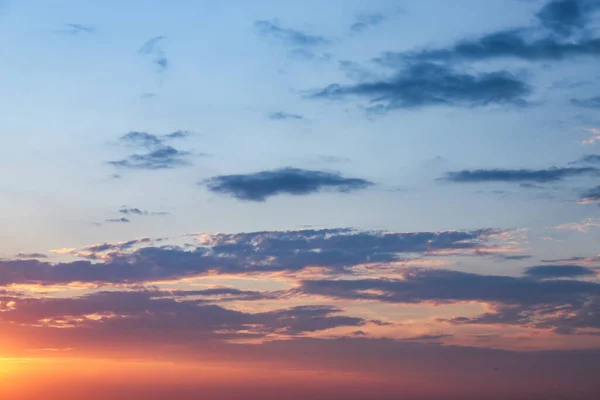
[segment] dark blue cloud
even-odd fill
[[[151,134],[147,132],[139,131],[130,131],[119,138],[119,143],[126,145],[131,145],[137,147],[153,148],[151,149],[159,148],[165,145],[168,140],[185,138],[192,135],[189,131],[178,130],[168,134],[160,135]]]
[[[457,72],[448,67],[430,63],[417,63],[412,64],[392,77],[386,79],[347,85],[333,84],[312,94],[311,98],[342,99],[352,97],[364,98],[368,100],[370,109],[380,111],[417,108],[440,105],[445,106],[470,107],[484,106],[492,104],[507,104],[521,106],[527,105],[526,97],[530,94],[530,87],[524,82],[508,72],[502,72],[484,73],[473,75]]]
[[[600,38],[596,38],[589,35],[581,35],[576,39],[570,38],[571,34],[582,31],[586,26],[592,11],[600,8],[600,3],[596,0],[559,0],[548,3],[536,14],[542,29],[541,36],[539,26],[522,27],[494,32],[475,38],[464,39],[446,48],[426,49],[407,52],[387,52],[374,60],[379,63],[390,66],[402,65],[410,60],[431,61],[476,60],[484,60],[498,58],[516,58],[531,61],[556,60],[585,56],[595,57],[600,56]]]
[[[150,148],[163,145],[163,140],[159,136],[145,132],[132,131],[123,135],[120,139],[120,142],[130,144],[136,146],[141,146]]]
[[[126,218],[122,217],[123,218],[107,219],[106,218],[105,222],[116,223],[130,223],[130,220]]]
[[[328,44],[328,40],[322,36],[308,34],[298,30],[287,28],[283,28],[273,21],[262,20],[254,21],[254,26],[259,35],[268,38],[272,38],[280,41],[288,45],[306,47]]]
[[[362,231],[341,228],[337,229],[257,232],[233,234],[204,235],[201,245],[188,250],[174,246],[164,247],[134,247],[150,243],[150,239],[144,238],[118,243],[106,243],[89,246],[74,254],[85,253],[91,259],[102,259],[103,263],[92,263],[88,261],[78,261],[53,264],[36,260],[0,260],[0,287],[15,284],[37,284],[48,285],[78,282],[105,284],[139,283],[199,276],[209,273],[236,275],[250,274],[258,272],[299,271],[310,266],[319,266],[329,274],[352,273],[352,267],[365,264],[401,261],[410,256],[423,255],[427,252],[486,249],[494,249],[493,237],[503,231],[488,229],[469,231],[420,232],[404,233]],[[133,252],[122,252],[134,248]]]
[[[404,279],[324,280],[303,281],[300,291],[306,294],[325,296],[336,299],[366,300],[405,304],[431,303],[440,304],[475,301],[488,303],[492,311],[472,318],[459,317],[446,321],[458,324],[511,324],[543,329],[552,329],[558,333],[579,333],[581,329],[593,329],[600,334],[600,283],[561,279],[531,279],[531,277],[517,277],[482,275],[446,270],[409,269],[404,272]]]
[[[274,120],[284,120],[288,119],[297,120],[301,120],[305,118],[302,115],[283,112],[279,111],[281,112],[274,112],[269,115],[269,119]]]
[[[48,257],[44,254],[40,253],[18,253],[16,256],[16,258],[21,259],[31,259],[46,258]]]
[[[600,163],[600,155],[596,154],[589,154],[584,156],[578,161],[585,163],[595,164]]]
[[[587,190],[581,194],[581,200],[583,201],[596,202],[600,201],[600,186],[596,186]]]
[[[584,28],[589,20],[590,12],[600,5],[597,0],[555,0],[546,4],[536,15],[542,25],[548,29],[558,34],[567,36],[571,34],[576,30]]]
[[[165,146],[145,154],[133,154],[124,159],[114,161],[110,161],[107,163],[119,168],[155,170],[162,169],[168,169],[181,166],[185,166],[190,164],[189,158],[191,154],[190,152],[180,151],[170,146]]]
[[[208,339],[229,339],[237,337],[261,337],[275,333],[282,335],[293,335],[330,329],[343,326],[359,327],[367,323],[365,319],[340,315],[343,310],[336,307],[325,305],[300,306],[257,313],[247,313],[226,309],[215,304],[207,304],[197,300],[190,301],[171,298],[168,292],[153,290],[140,290],[136,291],[114,291],[98,292],[79,297],[63,298],[31,298],[15,299],[19,302],[14,309],[9,309],[3,312],[3,322],[9,321],[16,324],[39,324],[42,320],[51,321],[68,320],[72,322],[71,327],[90,330],[99,329],[118,335],[128,330],[140,331],[147,330],[193,334]],[[120,318],[101,318],[94,321],[82,317],[90,314],[104,315],[108,314],[119,315]]]
[[[107,163],[118,168],[133,169],[145,169],[150,170],[167,169],[189,165],[190,161],[191,153],[186,151],[181,151],[165,143],[170,140],[184,138],[191,134],[186,131],[177,131],[163,135],[156,135],[145,132],[132,131],[124,135],[119,139],[121,144],[147,149],[147,153],[141,154],[132,154],[120,160],[110,161]]]
[[[184,138],[188,137],[192,135],[192,133],[188,131],[179,130],[168,134],[163,135],[162,138],[167,139],[171,139]]]
[[[463,40],[448,48],[436,49],[428,49],[403,53],[387,52],[374,60],[384,65],[393,66],[401,65],[411,60],[430,61],[474,60],[484,60],[498,58],[517,58],[530,61],[559,60],[569,57],[592,56],[600,56],[600,39],[585,39],[578,42],[560,42],[550,37],[536,40],[527,40],[524,30],[507,30],[489,34],[477,39]]]
[[[598,169],[590,167],[570,167],[560,168],[554,167],[552,168],[539,170],[519,169],[489,169],[467,170],[448,172],[441,180],[459,183],[501,182],[530,182],[545,183],[559,181],[569,177],[590,174],[598,174]]]
[[[215,176],[203,182],[212,192],[230,195],[240,200],[251,201],[264,201],[269,197],[282,194],[299,195],[305,195],[318,192],[327,189],[339,192],[346,193],[367,188],[374,183],[358,178],[347,178],[335,173],[300,169],[296,168],[283,168],[275,170],[244,174]]]
[[[372,14],[362,15],[358,17],[354,23],[350,26],[350,30],[356,33],[362,32],[368,28],[376,26],[384,22],[388,19],[387,16],[381,13],[374,13]]]
[[[581,99],[577,99],[575,98],[571,99],[571,104],[575,105],[575,106],[587,108],[598,109],[600,108],[600,95],[595,97]]]
[[[530,255],[508,255],[500,254],[502,255],[498,255],[498,258],[509,261],[518,261],[532,258],[532,256]]]
[[[114,243],[106,243],[87,246],[83,249],[87,252],[100,252],[117,251],[121,251],[129,249],[137,245],[150,243],[152,240],[149,238],[140,238],[124,242]]]
[[[573,278],[577,278],[596,275],[596,273],[593,269],[576,265],[544,265],[538,266],[530,267],[525,270],[525,275],[537,279]]]

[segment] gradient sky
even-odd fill
[[[0,64],[2,139],[0,166],[0,397],[10,399],[197,399],[322,399],[596,399],[600,394],[597,359],[600,355],[600,72],[600,0],[444,0],[219,1],[143,1],[0,1],[0,28],[5,56]]]

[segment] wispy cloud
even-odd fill
[[[165,52],[160,44],[167,38],[164,36],[157,36],[147,41],[138,51],[138,54],[151,57],[153,61],[158,67],[158,71],[162,72],[167,69],[169,62]]]
[[[388,20],[388,17],[382,13],[374,13],[368,14],[359,15],[354,23],[349,27],[352,32],[358,33],[362,32],[371,27],[377,26],[384,22]]]
[[[323,36],[309,34],[296,29],[286,28],[279,25],[276,21],[259,20],[254,22],[254,27],[259,35],[265,38],[276,40],[287,45],[305,47],[315,46],[328,44],[330,42]]]
[[[78,34],[85,33],[90,34],[95,32],[95,28],[85,25],[73,23],[68,23],[64,25],[68,28],[66,29],[58,30],[57,33],[76,35]]]
[[[105,222],[112,223],[130,223],[130,220],[126,218],[122,217],[121,218],[107,219],[106,218]]]
[[[600,186],[596,186],[587,190],[581,194],[580,198],[581,199],[576,202],[579,204],[593,204],[600,203]]]
[[[137,169],[152,170],[169,169],[183,166],[190,165],[191,152],[179,150],[170,145],[165,144],[170,140],[184,138],[191,134],[186,131],[177,131],[164,135],[155,135],[143,132],[132,131],[122,136],[119,141],[122,145],[146,149],[148,152],[141,154],[132,154],[120,160],[108,161],[108,164],[118,168],[127,169]]]
[[[598,174],[598,169],[591,167],[554,167],[547,169],[534,170],[526,169],[489,169],[467,170],[447,172],[445,176],[441,180],[458,183],[506,182],[516,183],[525,182],[529,182],[544,183],[560,181],[566,178],[583,175]]]
[[[563,224],[562,224],[555,227],[555,229],[564,230],[572,230],[581,232],[585,233],[591,228],[596,227],[600,227],[600,220],[595,220],[592,218],[588,218],[580,222]]]
[[[165,146],[145,154],[133,154],[124,159],[113,161],[109,161],[108,163],[118,168],[137,169],[153,170],[174,168],[176,167],[190,165],[189,156],[190,158],[191,153],[184,151],[180,151],[170,146]]]
[[[274,112],[270,114],[269,115],[269,119],[274,120],[303,120],[304,118],[302,115],[290,113],[280,111],[278,112]]]
[[[137,215],[141,216],[154,215],[166,215],[169,213],[165,212],[150,212],[146,210],[142,210],[138,208],[121,208],[120,210],[119,208],[119,213],[127,215]]]
[[[591,137],[589,139],[582,141],[582,144],[594,144],[595,142],[600,140],[600,128],[591,128],[586,130],[591,134]]]
[[[600,96],[596,96],[596,97],[585,98],[579,99],[575,98],[571,99],[571,104],[581,107],[595,109],[599,109],[600,107]]]

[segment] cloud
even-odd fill
[[[593,269],[586,267],[574,265],[544,265],[542,266],[538,266],[530,267],[525,270],[525,276],[537,279],[577,278],[597,275]]]
[[[426,49],[407,52],[387,52],[374,60],[384,65],[393,66],[401,65],[407,62],[422,61],[453,61],[460,60],[481,61],[499,58],[515,58],[530,61],[553,61],[576,57],[595,57],[600,56],[600,38],[594,38],[587,34],[581,34],[587,26],[591,12],[600,8],[600,4],[595,0],[560,0],[547,3],[536,15],[540,26],[527,26],[493,32],[474,39],[464,39],[446,48]]]
[[[438,342],[442,339],[448,339],[453,337],[453,335],[449,334],[434,334],[436,335],[429,334],[425,334],[427,335],[422,335],[413,337],[405,338],[404,338],[400,340],[407,341],[423,341],[434,342]]]
[[[591,128],[586,130],[591,134],[592,137],[590,139],[582,141],[582,144],[592,144],[599,140],[600,140],[600,128]]]
[[[378,13],[369,14],[363,15],[357,17],[355,22],[350,26],[350,30],[356,33],[360,33],[366,30],[367,28],[372,27],[379,25],[384,22],[388,19],[384,14]]]
[[[388,79],[378,80],[347,85],[333,84],[312,94],[310,98],[343,99],[353,97],[366,98],[369,102],[369,109],[373,111],[387,111],[397,109],[411,109],[434,106],[477,107],[495,104],[504,104],[522,106],[527,104],[526,97],[530,92],[529,86],[510,73],[504,71],[488,73],[482,73],[474,75],[454,71],[448,67],[431,63],[416,63],[409,66]]]
[[[544,27],[558,34],[565,36],[571,35],[576,30],[584,28],[588,22],[589,12],[600,5],[596,0],[555,0],[548,3],[538,12],[536,16]]]
[[[389,66],[394,66],[411,61],[445,61],[462,60],[481,61],[498,58],[516,58],[531,61],[554,61],[577,57],[596,57],[600,55],[600,39],[585,39],[578,42],[566,42],[558,41],[550,37],[536,40],[526,40],[525,31],[520,29],[492,33],[474,40],[464,40],[447,49],[432,49],[401,53],[387,52],[374,60],[378,63]]]
[[[508,324],[540,329],[551,329],[558,333],[578,333],[582,329],[592,329],[600,333],[600,284],[575,280],[553,279],[532,279],[528,276],[518,277],[484,275],[446,270],[407,269],[404,273],[404,279],[325,280],[302,281],[301,293],[340,299],[367,300],[403,304],[447,304],[476,301],[488,304],[491,311],[472,318],[459,317],[445,321],[456,324]],[[533,269],[533,273],[540,275],[545,271]]]
[[[44,254],[40,253],[24,253],[20,252],[14,257],[21,259],[33,259],[42,258],[46,258],[48,257]]]
[[[350,158],[341,156],[325,155],[318,155],[317,157],[320,161],[328,163],[345,163],[353,161]]]
[[[600,155],[596,154],[590,154],[583,156],[580,160],[580,162],[594,164],[600,164]]]
[[[592,257],[585,257],[581,256],[558,259],[541,260],[541,262],[548,263],[560,263],[579,264],[583,264],[594,265],[600,263],[600,255]]]
[[[118,250],[121,251],[129,249],[135,246],[135,245],[149,243],[152,241],[150,238],[141,238],[128,241],[115,243],[105,243],[92,245],[84,247],[83,250],[89,252],[99,252],[114,251]]]
[[[58,30],[57,33],[76,35],[82,33],[86,33],[90,34],[95,32],[95,28],[88,26],[80,24],[72,23],[68,23],[64,25],[69,28],[68,29]]]
[[[122,217],[123,218],[110,219],[106,219],[105,222],[116,223],[130,223],[130,220],[126,218]]]
[[[274,21],[260,20],[254,22],[254,27],[259,35],[263,37],[277,40],[285,44],[294,46],[309,47],[328,44],[328,40],[322,36],[308,34],[298,30],[287,28],[283,28]]]
[[[157,71],[162,72],[168,67],[168,60],[164,51],[161,46],[161,42],[167,38],[164,36],[157,36],[147,41],[138,51],[138,54],[146,56],[151,56],[153,59],[153,63],[159,67]]]
[[[121,208],[120,210],[119,208],[119,213],[127,215],[136,215],[140,216],[157,215],[168,215],[168,213],[166,212],[151,212],[137,208]]]
[[[332,173],[320,171],[306,170],[288,167],[280,169],[247,174],[215,176],[203,182],[212,192],[233,196],[239,200],[250,201],[264,201],[269,197],[282,194],[299,195],[306,195],[327,189],[338,192],[345,193],[364,189],[374,184],[361,178],[346,178],[337,173]]]
[[[170,146],[165,146],[159,149],[154,150],[146,154],[133,154],[124,159],[114,161],[110,161],[107,163],[118,168],[155,170],[175,168],[176,167],[190,165],[189,157],[191,153],[184,151],[180,151]]]
[[[168,169],[190,165],[190,158],[192,154],[190,152],[178,150],[172,146],[166,144],[169,140],[184,138],[190,136],[190,133],[186,131],[177,131],[164,135],[155,135],[144,132],[132,131],[122,136],[118,141],[123,145],[146,149],[148,151],[143,154],[132,154],[123,159],[107,162],[111,165],[117,168],[128,169],[144,169],[149,170]]]
[[[593,174],[598,174],[598,169],[590,167],[565,167],[563,168],[553,167],[548,169],[533,170],[527,169],[489,169],[467,170],[447,172],[445,176],[441,180],[458,183],[504,182],[518,183],[519,182],[529,182],[544,183],[560,181],[566,178],[575,176]]]
[[[555,229],[564,230],[572,230],[582,232],[587,232],[589,228],[594,227],[600,227],[600,221],[596,221],[592,218],[588,218],[581,222],[571,223],[564,224],[556,226]]]
[[[325,62],[329,62],[333,59],[333,55],[327,52],[318,54],[305,48],[299,48],[297,49],[293,49],[290,53],[290,57],[297,59],[312,61]]]
[[[205,339],[226,339],[251,337],[260,338],[271,334],[284,335],[294,335],[325,330],[343,326],[359,327],[367,323],[361,318],[338,315],[344,310],[326,305],[298,306],[289,308],[257,313],[246,313],[227,309],[214,304],[204,304],[195,300],[176,299],[165,297],[163,292],[150,290],[141,291],[114,291],[98,292],[79,297],[63,298],[28,298],[18,299],[10,309],[3,311],[2,321],[23,325],[39,325],[57,328],[80,328],[113,334],[122,334],[125,330],[142,331],[147,329],[164,334],[194,334]]]
[[[587,98],[583,99],[577,99],[575,98],[571,99],[571,104],[580,107],[596,109],[600,108],[600,96],[596,96],[596,97]]]
[[[191,132],[179,130],[163,135],[156,135],[140,131],[130,131],[119,138],[119,143],[136,147],[144,147],[150,149],[164,147],[169,140],[185,138],[191,136]]]
[[[530,255],[509,255],[501,254],[497,257],[503,260],[512,261],[518,261],[532,258],[532,256]]]
[[[132,131],[123,135],[120,139],[121,142],[135,146],[140,146],[148,148],[151,148],[164,145],[164,140],[158,136],[144,132]]]
[[[497,243],[497,237],[502,235],[503,231],[488,229],[469,231],[455,231],[400,233],[376,231],[359,231],[343,228],[333,229],[259,232],[232,234],[197,234],[198,246],[186,250],[177,246],[145,247],[133,249],[137,245],[150,243],[148,238],[113,244],[106,243],[89,246],[80,251],[74,248],[54,250],[52,252],[68,255],[84,255],[103,260],[99,263],[83,261],[52,263],[35,260],[0,260],[0,287],[15,284],[59,285],[77,282],[99,284],[135,284],[203,276],[209,274],[246,275],[280,272],[296,272],[311,267],[320,267],[325,274],[352,273],[352,268],[360,265],[378,263],[382,264],[405,260],[405,256],[434,252],[471,251],[502,251],[502,247]]]
[[[304,118],[302,115],[283,112],[274,112],[269,115],[269,119],[274,120],[286,120],[290,119],[295,120],[303,120]]]
[[[580,200],[576,203],[581,204],[587,204],[596,203],[600,202],[600,186],[596,186],[596,187],[589,189],[580,195]]]

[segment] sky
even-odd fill
[[[0,66],[2,138],[0,161],[0,397],[10,399],[256,399],[379,400],[498,399],[592,400],[600,395],[597,360],[600,355],[600,77],[600,0],[434,0],[228,1],[0,0],[0,31],[5,55]]]

